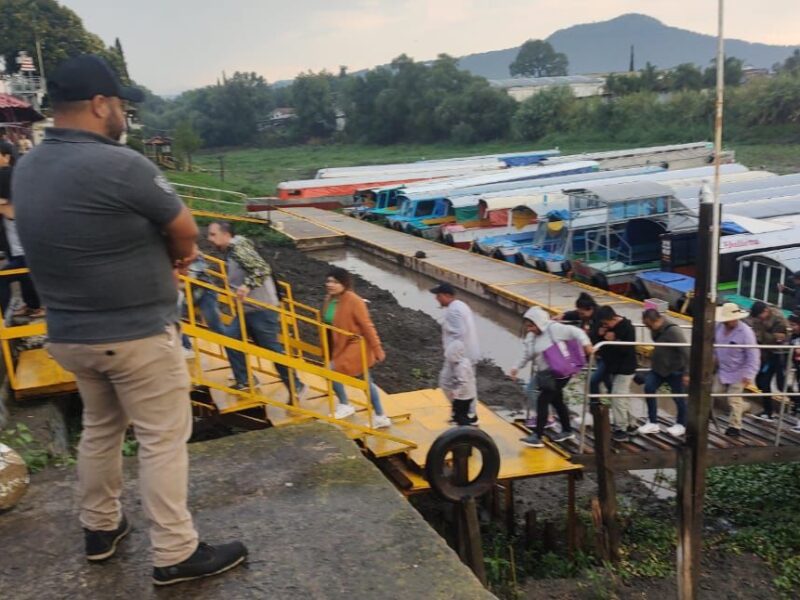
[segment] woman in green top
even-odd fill
[[[324,322],[339,329],[356,335],[337,332],[332,332],[329,337],[331,361],[331,369],[357,378],[368,374],[363,371],[386,359],[380,340],[364,300],[352,291],[352,278],[349,272],[344,269],[336,267],[329,272],[326,281],[327,296],[322,311]],[[369,395],[375,414],[372,427],[383,428],[391,426],[391,420],[384,414],[378,390],[374,383],[370,380],[369,385]],[[339,402],[335,412],[336,418],[344,419],[356,411],[348,402],[344,387],[341,383],[335,382],[333,388]],[[360,337],[365,339],[367,347],[366,366],[361,351]]]

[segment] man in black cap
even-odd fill
[[[139,445],[139,471],[142,507],[150,522],[155,585],[164,585],[217,574],[244,562],[247,552],[240,542],[211,546],[199,541],[188,506],[188,454],[186,444],[192,430],[189,375],[180,343],[174,270],[185,270],[197,255],[198,229],[190,212],[151,161],[117,142],[126,129],[125,102],[143,100],[142,91],[122,86],[109,65],[98,56],[86,55],[67,60],[53,72],[47,84],[56,126],[47,130],[45,140],[21,161],[12,183],[20,238],[34,279],[46,309],[50,353],[64,368],[75,373],[84,408],[78,463],[80,510],[88,561],[102,561],[114,555],[119,542],[131,530],[120,503],[122,488],[121,450],[126,430],[132,422]]]
[[[466,303],[456,298],[456,290],[452,285],[446,282],[442,282],[430,289],[440,306],[446,310],[442,324],[442,345],[443,353],[447,355],[449,346],[455,341],[460,341],[463,345],[464,353],[475,367],[480,358],[480,352],[477,329],[475,325],[473,312]],[[476,404],[473,399],[468,412],[469,420],[473,423],[477,422]],[[440,375],[440,382],[446,374],[444,365]]]

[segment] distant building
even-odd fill
[[[605,78],[600,76],[580,75],[569,76],[530,78],[521,77],[498,80],[490,80],[490,84],[494,87],[506,90],[511,97],[520,102],[545,90],[566,86],[570,88],[576,98],[583,98],[604,95]]]
[[[754,79],[766,78],[770,76],[770,70],[766,68],[755,67],[747,65],[742,68],[742,83],[746,83]]]

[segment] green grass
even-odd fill
[[[399,144],[385,147],[354,144],[303,146],[280,148],[207,150],[197,155],[193,161],[198,171],[190,173],[169,171],[166,175],[175,182],[240,191],[252,197],[274,195],[277,183],[287,180],[312,178],[319,168],[330,167],[389,163],[517,151],[558,146],[563,154],[619,149],[632,146],[626,143],[583,142],[570,140],[566,143],[495,142],[466,146],[449,144],[419,145]],[[727,148],[735,150],[739,161],[752,168],[764,167],[777,173],[800,172],[800,144],[755,144],[726,144]],[[225,182],[219,179],[219,158],[225,156]]]

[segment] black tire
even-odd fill
[[[561,266],[562,270],[562,273],[565,275],[571,272],[572,270],[571,262],[568,260],[563,261]]]
[[[497,480],[500,466],[500,457],[498,449],[492,438],[484,431],[474,427],[453,427],[440,435],[431,446],[427,454],[425,469],[426,479],[437,494],[446,500],[456,502],[471,498],[476,498],[492,490]],[[457,485],[445,473],[447,455],[459,446],[463,446],[480,451],[482,458],[481,471],[475,479],[465,485]]]
[[[442,239],[443,243],[449,246],[454,246],[454,240],[452,234],[445,234]]]

